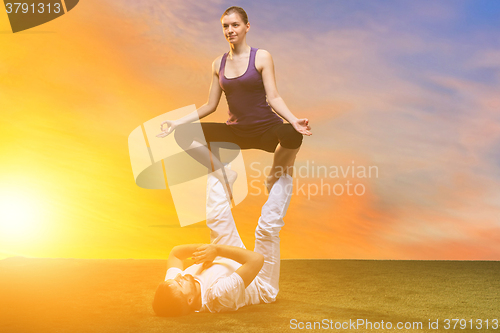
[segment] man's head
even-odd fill
[[[169,279],[160,283],[156,291],[153,303],[153,309],[158,316],[170,317],[186,315],[194,311],[198,305],[200,295],[196,287],[196,283],[192,275],[188,274],[183,276],[179,273],[174,279]]]

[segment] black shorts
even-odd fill
[[[294,149],[301,147],[303,135],[296,131],[291,124],[287,123],[275,125],[260,135],[253,137],[243,137],[235,134],[231,126],[224,123],[200,122],[204,134],[204,138],[196,138],[196,131],[199,125],[194,123],[180,125],[175,131],[175,138],[177,142],[183,149],[187,149],[195,139],[208,142],[223,142],[234,143],[241,149],[258,149],[273,153],[279,143],[283,148]]]

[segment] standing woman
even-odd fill
[[[266,187],[269,192],[274,183],[285,173],[292,176],[294,162],[302,142],[303,135],[311,135],[308,119],[299,119],[292,114],[278,93],[276,85],[273,60],[268,51],[251,47],[246,43],[246,35],[250,28],[246,12],[240,7],[232,6],[225,11],[221,18],[224,35],[229,43],[230,51],[215,59],[212,65],[212,78],[208,102],[192,113],[175,121],[164,121],[161,125],[162,132],[157,137],[165,137],[176,129],[175,136],[177,143],[190,155],[211,170],[211,155],[209,149],[203,144],[204,140],[194,135],[195,131],[192,122],[205,117],[215,111],[224,90],[229,108],[229,118],[226,123],[200,122],[207,143],[214,142],[229,142],[237,144],[242,149],[260,149],[274,154],[273,165],[266,179]],[[227,186],[228,196],[232,198],[231,187],[237,176],[236,172],[225,167],[216,157],[212,157],[216,177]],[[283,123],[282,117],[289,122]],[[165,123],[169,127],[164,129]]]

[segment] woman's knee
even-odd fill
[[[296,149],[300,147],[302,143],[303,139],[303,135],[295,130],[291,125],[287,124],[286,125],[288,126],[284,126],[278,130],[278,136],[281,146],[288,149]]]
[[[191,145],[194,140],[195,136],[195,131],[194,133],[195,128],[191,125],[193,124],[187,123],[189,124],[184,124],[180,125],[175,129],[174,133],[174,137],[178,145],[185,150],[187,150]]]

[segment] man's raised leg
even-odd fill
[[[293,188],[293,180],[290,175],[285,174],[277,180],[270,191],[268,199],[263,207],[255,233],[255,247],[254,251],[262,254],[265,260],[264,265],[256,279],[256,283],[261,291],[261,296],[266,302],[270,302],[274,301],[279,289],[280,259],[280,242],[279,233],[284,224],[283,220],[289,205],[291,199]]]
[[[207,225],[211,230],[210,236],[212,244],[216,239],[216,244],[230,245],[238,247],[245,248],[237,230],[231,211],[231,208],[226,195],[223,184],[213,175],[209,173],[207,183],[206,209]]]

